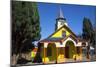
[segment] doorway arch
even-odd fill
[[[68,40],[65,45],[65,58],[73,58],[73,56],[76,52],[76,49],[74,44],[73,41],[69,40]]]
[[[47,56],[49,59],[49,61],[56,61],[56,47],[55,43],[49,43],[47,47]]]

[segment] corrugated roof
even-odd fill
[[[51,38],[47,38],[43,40],[39,41],[42,42],[59,42],[65,38],[59,38],[61,37],[56,38],[52,37]]]

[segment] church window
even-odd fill
[[[61,25],[64,25],[64,23],[61,23]]]
[[[62,37],[66,37],[66,31],[62,31]]]

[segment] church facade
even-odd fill
[[[69,59],[72,59],[78,61],[76,60],[81,61],[82,59],[82,46],[83,48],[82,43],[83,43],[76,35],[69,27],[66,21],[66,18],[64,18],[61,8],[59,11],[59,14],[56,20],[55,28],[55,32],[46,38],[40,41],[39,42],[40,50],[39,54],[40,53],[42,60],[43,63],[61,63],[65,62]],[[86,41],[85,44],[86,47],[88,45]]]

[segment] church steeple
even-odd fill
[[[66,23],[66,19],[65,19],[62,11],[60,7],[59,9],[59,13],[56,19],[56,25],[55,30],[56,30],[63,26],[63,25],[67,25],[65,26],[69,25]]]
[[[58,16],[58,18],[64,18],[63,13],[61,9],[62,8],[60,8]]]

